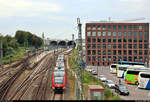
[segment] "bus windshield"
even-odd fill
[[[138,75],[139,73],[139,71],[127,71],[127,75],[128,74]]]
[[[147,73],[143,73],[139,75],[143,78],[150,78],[150,74]]]
[[[111,65],[111,68],[116,68],[116,65]]]

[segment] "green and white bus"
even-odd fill
[[[143,72],[149,70],[145,67],[140,67],[142,68],[138,67],[136,68],[132,67],[128,67],[130,68],[126,68],[128,69],[126,70],[124,78],[127,84],[134,84],[138,85],[138,78],[139,72]]]
[[[122,78],[124,78],[124,73],[125,73],[127,69],[130,65],[117,65],[116,71],[117,73],[117,77]]]

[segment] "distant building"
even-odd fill
[[[101,66],[102,65],[107,66],[113,63],[117,63],[120,61],[142,62],[146,63],[149,67],[149,53],[148,55],[149,49],[149,23],[124,23],[106,22],[93,22],[89,23],[86,23],[85,37],[86,55],[86,61],[87,65],[97,65]]]

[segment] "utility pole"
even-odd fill
[[[72,39],[73,51],[74,53],[74,46],[75,48],[74,41],[74,34],[72,34]]]
[[[83,82],[84,81],[83,78],[84,78],[83,75],[83,71],[84,71],[82,66],[83,58],[82,60],[83,56],[82,45],[82,35],[81,30],[82,24],[80,22],[80,18],[77,18],[78,30],[78,78],[79,76],[80,85],[81,93],[80,91],[81,100],[84,100],[84,95]]]
[[[3,48],[2,39],[0,39],[0,52],[1,50],[0,55],[0,66],[2,66],[3,60],[2,62],[3,56]]]

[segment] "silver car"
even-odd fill
[[[106,80],[105,86],[110,88],[114,88],[115,86],[114,82],[111,80]]]
[[[103,82],[104,82],[108,79],[103,75],[99,75],[98,78],[100,80]]]

